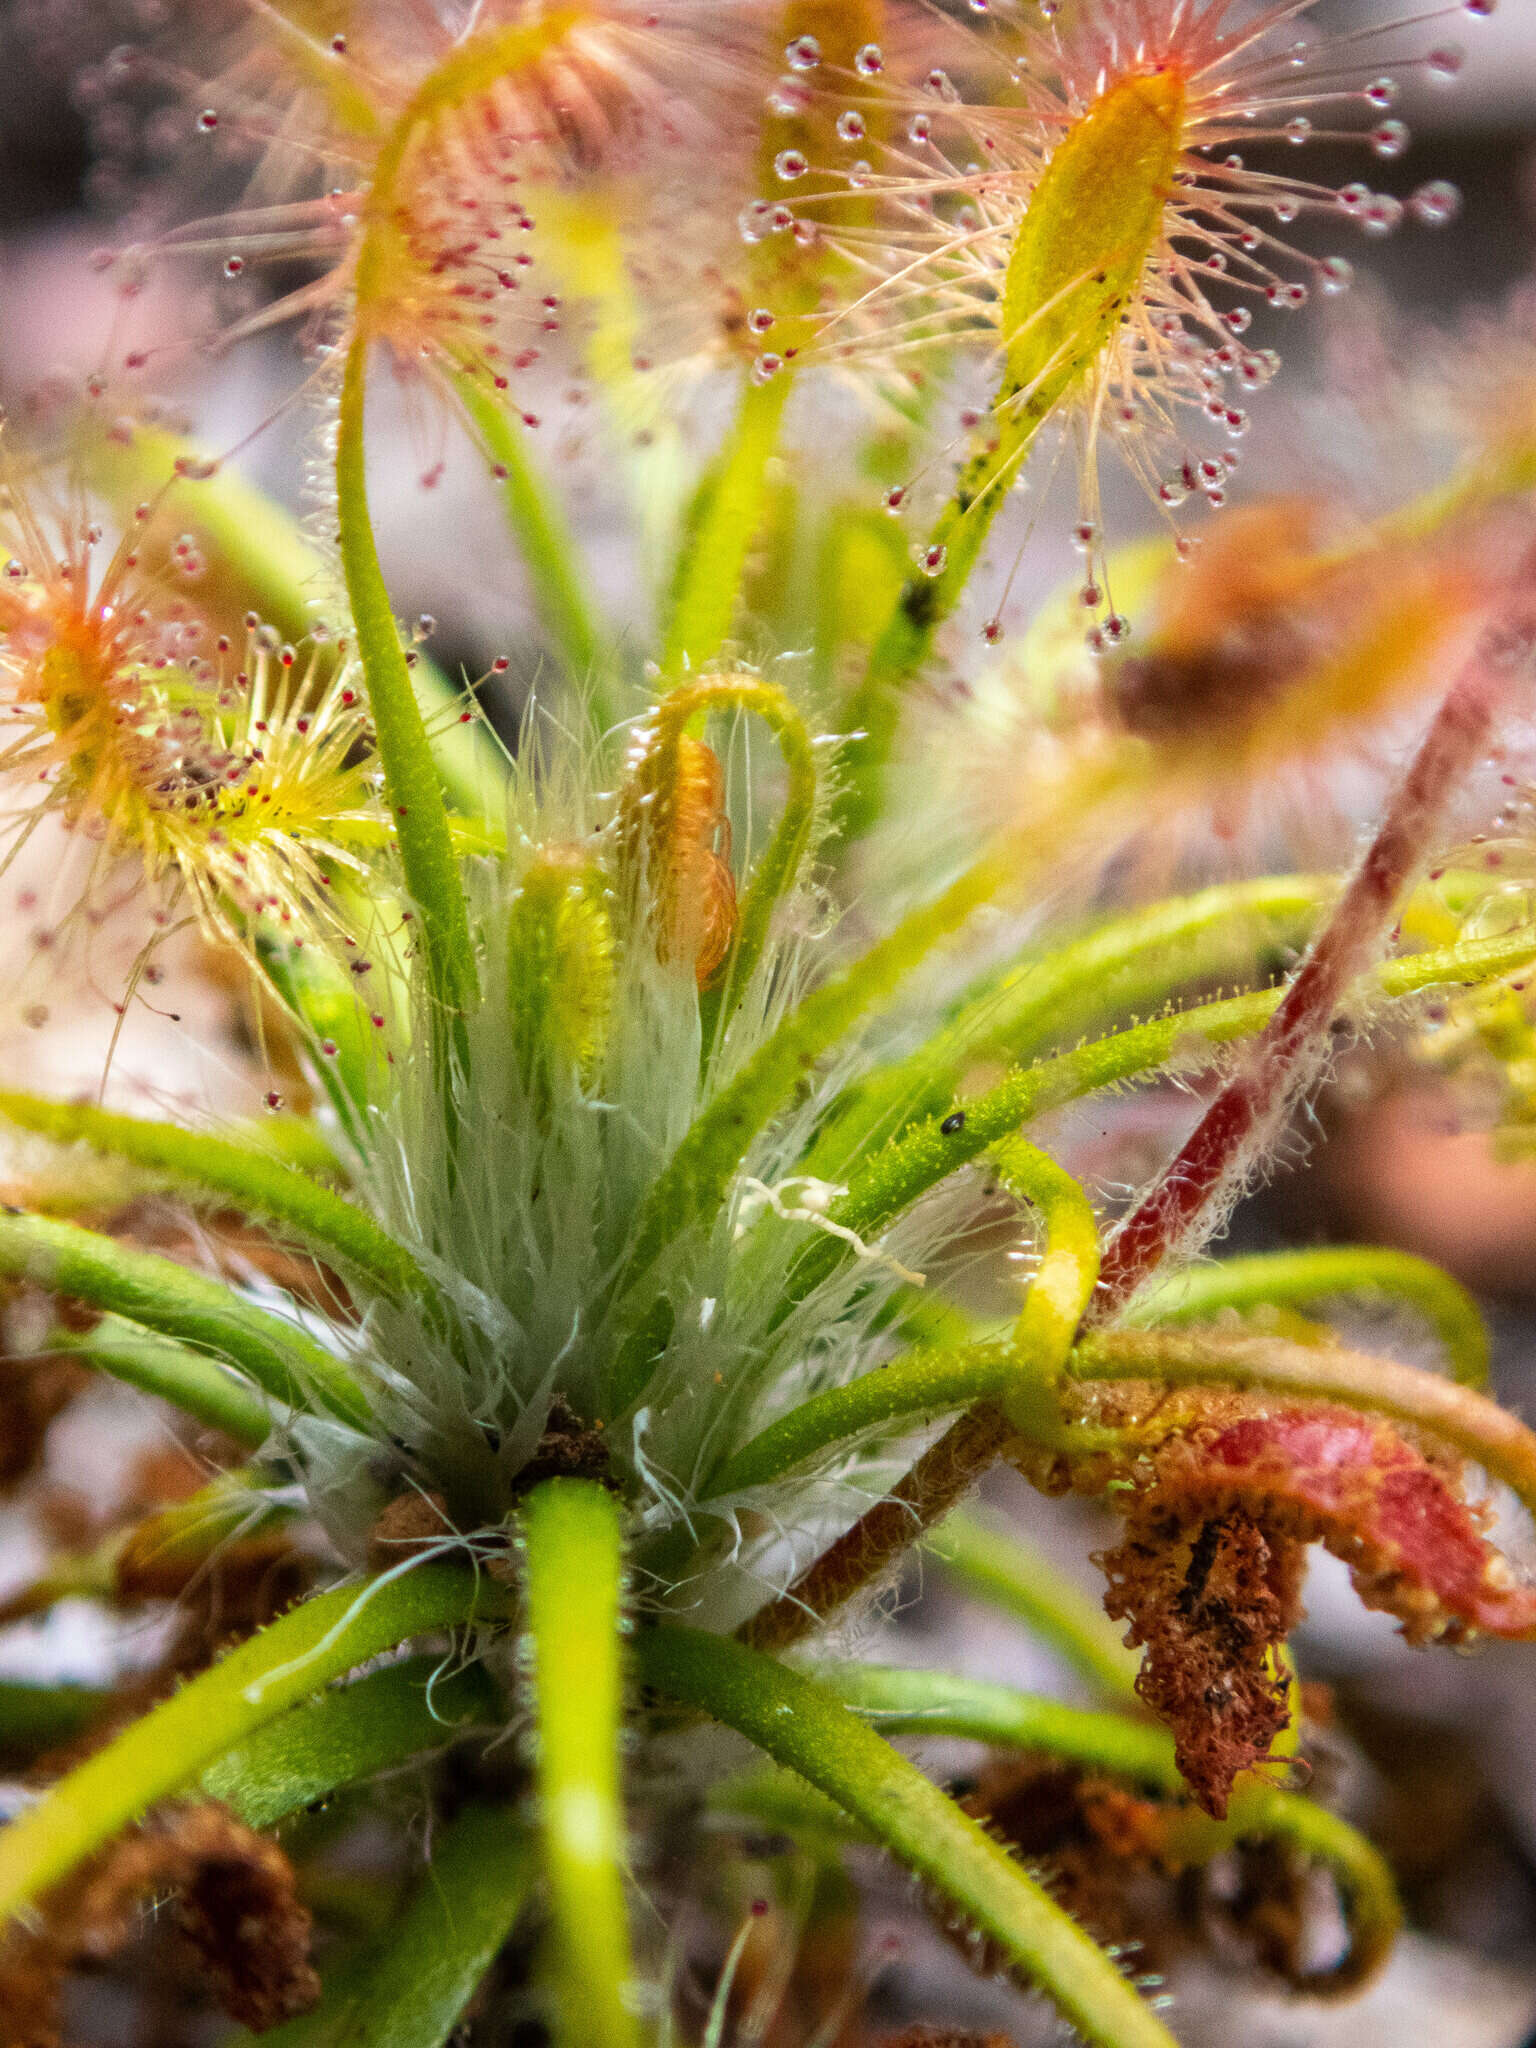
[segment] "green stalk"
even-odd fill
[[[466,904],[451,838],[441,778],[433,762],[375,546],[369,512],[366,475],[365,406],[368,329],[361,324],[348,348],[337,425],[336,475],[340,552],[385,784],[406,884],[415,906],[417,939],[425,964],[426,990],[434,1008],[435,1063],[446,1087],[451,1053],[462,1062],[465,1042],[463,1015],[475,1001],[477,977]],[[365,304],[373,287],[369,268],[381,261],[371,235],[365,238],[358,260],[358,299]]]
[[[215,1759],[333,1680],[408,1638],[505,1613],[505,1596],[459,1568],[425,1565],[407,1573],[323,1594],[292,1610],[186,1684],[53,1786],[45,1796],[0,1831],[0,1923],[69,1873],[76,1865],[154,1803],[193,1782]]]
[[[1139,1660],[1124,1648],[1120,1630],[1107,1618],[1100,1603],[1063,1576],[1047,1555],[1015,1533],[1003,1533],[962,1508],[951,1515],[923,1545],[962,1591],[1019,1619],[1103,1696],[1139,1713],[1140,1703],[1134,1687]]]
[[[231,1806],[248,1825],[262,1830],[342,1789],[399,1766],[412,1757],[441,1750],[466,1726],[496,1726],[505,1720],[504,1702],[481,1664],[445,1671],[441,1656],[425,1655],[386,1666],[346,1685],[330,1689],[261,1728],[210,1764],[198,1779],[202,1792]]]
[[[568,678],[582,691],[599,736],[615,722],[618,712],[604,686],[611,663],[611,636],[601,627],[580,569],[581,551],[567,523],[532,462],[520,420],[467,371],[454,375],[453,387],[485,451],[500,473],[501,500],[529,577],[537,614]]]
[[[967,462],[926,544],[922,566],[908,579],[845,714],[845,727],[858,735],[844,756],[845,786],[837,818],[848,841],[866,833],[883,809],[883,777],[899,723],[902,693],[931,652],[934,634],[962,597],[998,510],[1047,419],[1085,392],[1157,246],[1181,145],[1186,81],[1172,70],[1129,74],[1102,92],[1059,141],[1032,195],[1009,256],[1000,306],[1004,372],[985,437]]]
[[[825,1390],[782,1415],[729,1457],[708,1480],[699,1497],[707,1502],[770,1484],[822,1453],[895,1421],[915,1425],[918,1420],[997,1396],[1017,1373],[1018,1361],[1011,1346],[996,1343],[914,1350],[864,1374],[846,1385]]]
[[[226,570],[232,587],[226,605],[212,607],[235,616],[251,608],[295,645],[305,640],[332,589],[333,573],[292,514],[259,491],[225,461],[209,476],[206,457],[191,443],[163,429],[137,422],[127,441],[99,434],[82,451],[87,477],[125,520],[135,505],[166,491],[180,521],[209,542],[215,585]],[[479,721],[441,723],[445,715],[460,708],[461,692],[425,655],[419,655],[410,677],[423,713],[437,722],[431,745],[453,803],[472,818],[484,811],[487,781],[499,781],[498,754]]]
[[[57,1331],[49,1349],[77,1359],[174,1406],[252,1451],[260,1447],[272,1430],[267,1405],[211,1359],[199,1352],[108,1317],[80,1335]]]
[[[558,2038],[566,2048],[638,2048],[639,2032],[628,1998],[633,1975],[623,1877],[623,1830],[619,1759],[623,1698],[620,1649],[623,1566],[619,1507],[610,1492],[591,1481],[556,1478],[534,1487],[523,1507],[527,1639],[532,1651],[532,1701],[538,1738],[536,1767],[540,1827],[557,1968]]]
[[[297,1169],[236,1142],[172,1124],[110,1112],[88,1104],[62,1103],[12,1089],[0,1089],[0,1118],[62,1146],[82,1144],[99,1153],[123,1158],[194,1192],[215,1197],[279,1227],[378,1293],[394,1301],[431,1295],[431,1284],[409,1253],[385,1233],[364,1211]]]
[[[1536,1436],[1518,1419],[1480,1393],[1446,1378],[1392,1361],[1335,1347],[1289,1343],[1277,1338],[1223,1338],[1207,1332],[1150,1332],[1107,1330],[1083,1340],[1067,1367],[1074,1380],[1154,1380],[1166,1386],[1221,1386],[1330,1401],[1382,1415],[1440,1438],[1513,1490],[1536,1518]]]
[[[747,555],[763,516],[767,466],[774,452],[793,376],[784,368],[761,384],[748,378],[728,440],[705,482],[682,537],[682,552],[675,570],[659,662],[663,675],[676,681],[715,657],[732,629]]]
[[[51,1293],[70,1297],[228,1360],[274,1400],[301,1411],[317,1406],[357,1428],[366,1428],[370,1412],[364,1394],[343,1365],[297,1327],[246,1302],[227,1287],[166,1258],[134,1249],[72,1224],[29,1215],[0,1214],[0,1276],[27,1281]]]
[[[529,1896],[535,1863],[528,1836],[506,1809],[472,1804],[433,1833],[430,1864],[402,1914],[341,1971],[314,2012],[258,2036],[238,2035],[231,2048],[310,2048],[445,2048],[480,1984],[507,1939]]]
[[[1023,1061],[1049,1043],[1068,1042],[1108,1018],[1155,1010],[1183,985],[1227,977],[1250,979],[1263,956],[1306,941],[1321,909],[1337,892],[1336,877],[1275,877],[1214,887],[1113,918],[1068,945],[988,974],[966,991],[941,1029],[921,1048],[854,1084],[827,1118],[803,1169],[834,1180],[872,1143],[927,1115],[945,1113],[970,1066],[1000,1059]]]
[[[1187,1790],[1174,1758],[1172,1738],[1156,1724],[1106,1712],[1088,1712],[992,1683],[955,1678],[940,1672],[900,1670],[863,1664],[817,1667],[819,1683],[889,1735],[955,1737],[1052,1755],[1129,1780],[1180,1806],[1168,1840],[1173,1860],[1203,1863],[1234,1844],[1257,1836],[1276,1840],[1327,1866],[1343,1895],[1351,1945],[1344,1962],[1320,1974],[1310,1988],[1340,1989],[1364,1981],[1385,1960],[1402,1922],[1391,1868],[1367,1840],[1340,1818],[1309,1799],[1278,1789],[1253,1772],[1238,1780],[1224,1823],[1188,1808]]]
[[[731,1727],[841,1805],[901,1862],[938,1891],[1002,1951],[1009,1964],[1041,1989],[1094,2048],[1174,2048],[1173,2037],[1100,1948],[1001,1847],[902,1756],[819,1684],[729,1639],[666,1625],[639,1635],[635,1653],[642,1677],[664,1695]]]
[[[1211,1060],[1217,1047],[1260,1032],[1284,996],[1277,987],[1199,1006],[1119,1032],[1013,1073],[991,1089],[963,1101],[962,1119],[931,1117],[877,1154],[850,1182],[848,1194],[829,1213],[869,1241],[921,1195],[1027,1121],[1065,1103],[1177,1060],[1182,1073]],[[1526,927],[1518,932],[1397,959],[1361,979],[1351,992],[1352,1008],[1366,1008],[1373,997],[1397,1000],[1440,986],[1468,986],[1519,970],[1536,958],[1536,936]],[[803,1254],[787,1285],[788,1303],[801,1300],[844,1260],[844,1246],[824,1236]]]
[[[1409,1305],[1431,1327],[1441,1344],[1456,1382],[1477,1389],[1487,1385],[1489,1366],[1488,1336],[1475,1300],[1450,1274],[1423,1258],[1392,1248],[1337,1246],[1245,1256],[1190,1268],[1155,1280],[1139,1294],[1120,1319],[1125,1326],[1140,1328],[1173,1327],[1213,1320],[1227,1310],[1246,1313],[1262,1307],[1308,1303],[1332,1296],[1361,1295]]]

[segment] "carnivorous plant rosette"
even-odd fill
[[[0,608],[17,775],[194,911],[244,962],[317,1107],[251,1134],[0,1091],[0,1116],[69,1162],[107,1157],[210,1223],[180,1257],[36,1208],[0,1215],[0,1276],[45,1318],[24,1369],[58,1354],[157,1395],[206,1432],[207,1483],[55,1556],[16,1612],[83,1590],[106,1606],[233,1585],[237,1641],[216,1656],[217,1601],[167,1660],[155,1700],[54,1698],[83,1743],[0,1831],[1,1984],[42,2043],[71,1963],[124,1944],[139,1897],[166,1888],[217,2001],[286,2045],[496,2039],[521,1994],[497,1956],[534,1944],[543,2005],[561,2043],[624,2048],[674,2028],[665,1943],[633,1897],[709,1888],[718,1828],[786,1836],[831,1898],[851,1840],[900,1860],[977,1961],[1035,1988],[1100,2048],[1169,2048],[1166,2005],[1095,1932],[1135,1921],[1143,1878],[1180,1882],[1227,1856],[1285,1867],[1291,1924],[1324,1879],[1342,1908],[1333,1958],[1245,1927],[1263,1963],[1305,1991],[1342,1991],[1380,1964],[1401,1918],[1388,1866],[1361,1833],[1283,1779],[1309,1740],[1291,1651],[1305,1545],[1325,1542],[1415,1642],[1536,1634],[1536,1594],[1494,1538],[1468,1467],[1536,1511],[1536,1438],[1484,1392],[1488,1350],[1476,1308],[1452,1278],[1398,1251],[1351,1245],[1196,1264],[1345,1035],[1414,1024],[1430,991],[1495,1002],[1536,963],[1529,918],[1485,918],[1489,874],[1455,850],[1496,803],[1486,765],[1528,701],[1536,641],[1529,534],[1456,583],[1455,631],[1351,870],[1234,880],[1072,922],[1051,896],[1062,870],[1098,877],[1155,806],[1161,732],[1065,731],[1029,754],[1029,794],[1001,824],[955,816],[919,887],[836,896],[885,805],[884,749],[981,543],[964,521],[1056,417],[1099,418],[1124,385],[1153,409],[1227,372],[1176,335],[1218,321],[1179,248],[1241,242],[1289,194],[1238,168],[1190,169],[1225,134],[1221,80],[1264,122],[1286,97],[1265,53],[1304,7],[1085,0],[1038,72],[986,116],[937,87],[927,100],[979,136],[996,120],[1032,172],[980,173],[981,226],[951,222],[929,127],[905,167],[822,181],[818,200],[900,201],[922,219],[913,279],[984,257],[1003,272],[1005,391],[922,582],[897,581],[868,677],[841,706],[818,702],[799,661],[724,655],[774,478],[778,365],[743,379],[738,420],[686,518],[643,703],[610,728],[577,687],[540,692],[501,751],[472,706],[431,717],[369,525],[364,405],[371,360],[418,286],[444,318],[446,372],[491,419],[516,401],[456,351],[448,315],[511,217],[509,151],[561,149],[636,138],[569,51],[683,34],[689,9],[413,10],[443,30],[401,87],[369,55],[373,18],[255,7],[238,80],[292,67],[362,167],[323,288],[339,356],[325,560],[223,469],[130,437],[130,464],[169,471],[121,544],[97,536],[95,496],[55,518],[19,475],[4,514],[22,542]],[[838,1623],[869,1612],[918,1542],[1053,1642],[1103,1702],[1095,1708],[839,1657]],[[733,9],[732,34],[792,33],[760,127],[785,186],[814,176],[808,145],[855,142],[921,89],[893,75],[863,4]],[[951,1511],[995,1464],[1107,1503],[1124,1529],[1103,1560],[1116,1630],[1007,1537]],[[1198,1095],[1195,1124],[1148,1186],[1118,1205],[1078,1173],[1053,1111],[1165,1079]],[[765,215],[745,170],[745,246],[817,376],[864,244]],[[367,1893],[313,1960],[295,1872],[333,1803],[397,1818],[406,1903]],[[1387,1300],[1426,1327],[1442,1369],[1362,1355],[1317,1317],[1356,1295]],[[972,1737],[1006,1753],[965,1801],[951,1797],[888,1737]],[[1075,1893],[1024,1861],[1045,1778],[1068,1797]],[[173,594],[179,548],[250,595],[244,639]],[[418,191],[476,221],[440,264],[401,222]],[[716,1971],[700,2039],[721,2041],[760,1917],[750,1914]],[[556,608],[580,579],[547,523],[529,569]],[[686,65],[632,110],[693,136]],[[1352,641],[1362,702],[1394,690],[1398,646]],[[868,604],[822,610],[827,675],[866,634]],[[1005,1306],[970,1282],[1001,1229],[1018,1255]],[[271,234],[312,230],[329,200],[275,198]],[[780,1769],[747,1774],[701,1723],[732,1729]],[[173,503],[188,532],[146,563],[143,536]],[[25,1751],[27,1701],[0,1687],[0,1731]],[[89,470],[110,513],[124,465]],[[282,635],[318,596],[326,630]],[[483,739],[479,778],[444,758]]]

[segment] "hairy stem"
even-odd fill
[[[771,1483],[823,1453],[893,1422],[910,1425],[924,1418],[1000,1395],[1019,1367],[1013,1347],[994,1343],[916,1349],[865,1373],[843,1386],[823,1390],[779,1417],[730,1456],[708,1479],[700,1498],[712,1502]]]
[[[871,1011],[887,1000],[934,950],[961,929],[977,909],[1026,876],[1046,853],[1044,836],[1031,826],[995,842],[938,896],[916,909],[842,974],[813,990],[780,1024],[698,1116],[651,1189],[637,1224],[635,1243],[622,1280],[626,1290],[638,1283],[673,1238],[714,1216],[752,1140],[793,1095],[815,1064]],[[607,1414],[619,1413],[643,1393],[650,1355],[642,1346],[625,1346],[608,1393]],[[1078,784],[1079,821],[1093,816],[1104,796],[1120,784],[1119,773],[1090,770]]]
[[[1010,1966],[1043,1991],[1094,2048],[1174,2048],[1171,2035],[1106,1955],[1014,1860],[905,1758],[816,1682],[742,1646],[698,1631],[667,1626],[644,1631],[636,1643],[637,1662],[644,1679],[663,1695],[733,1728],[837,1803],[1001,1949]]]
[[[1015,1432],[999,1407],[984,1402],[959,1418],[876,1505],[867,1511],[776,1599],[757,1612],[738,1632],[744,1642],[759,1650],[778,1652],[807,1637],[856,1597],[880,1583],[912,1545],[966,1495],[1015,1438]]]
[[[560,2039],[566,2048],[636,2048],[640,2035],[627,1997],[633,1974],[622,1869],[623,1829],[620,1784],[622,1554],[619,1509],[611,1494],[592,1481],[556,1478],[534,1488],[523,1509],[528,1637],[533,1653],[532,1700],[538,1736],[536,1763],[541,1835],[553,1926]]]
[[[1217,1048],[1261,1031],[1283,1000],[1282,990],[1268,989],[1206,1004],[1119,1032],[1017,1071],[980,1095],[964,1099],[957,1113],[929,1117],[875,1155],[850,1181],[848,1195],[830,1209],[831,1218],[870,1241],[915,1200],[1031,1118],[1108,1086],[1177,1061],[1181,1072],[1214,1059]],[[1374,996],[1398,999],[1441,986],[1469,986],[1521,969],[1536,959],[1536,931],[1528,927],[1490,940],[1478,940],[1389,962],[1350,990],[1339,1009],[1366,1008]],[[786,1284],[787,1305],[801,1300],[848,1256],[843,1245],[829,1237],[819,1239],[798,1260]]]
[[[1388,937],[1397,903],[1425,858],[1460,783],[1482,752],[1510,679],[1486,648],[1481,650],[1442,703],[1360,864],[1248,1058],[1215,1097],[1179,1153],[1118,1228],[1108,1246],[1094,1315],[1108,1320],[1169,1255],[1189,1248],[1208,1233],[1229,1194],[1252,1169],[1300,1090],[1309,1084],[1326,1049],[1327,1031],[1345,989],[1366,967]]]

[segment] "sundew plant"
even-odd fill
[[[1536,1504],[1536,1437],[1488,1397],[1483,1327],[1457,1281],[1406,1252],[1356,1244],[1222,1258],[1222,1229],[1348,1041],[1450,1072],[1518,1151],[1535,1117],[1529,726],[1536,609],[1536,335],[1527,301],[1403,352],[1370,423],[1394,448],[1348,505],[1236,473],[1285,322],[1349,284],[1357,239],[1447,229],[1457,193],[1397,179],[1400,81],[1452,74],[1494,0],[1313,23],[1310,0],[246,0],[114,53],[81,86],[182,143],[102,262],[122,290],[111,354],[70,402],[15,403],[0,443],[0,654],[7,861],[51,831],[76,853],[49,976],[109,918],[143,929],[126,1011],[152,986],[163,935],[190,927],[249,984],[268,1118],[171,1122],[0,1088],[26,1167],[0,1220],[9,1316],[6,1483],[31,1485],[48,1415],[94,1372],[179,1411],[205,1483],[47,1561],[9,1617],[83,1595],[112,1610],[179,1603],[165,1658],[117,1689],[0,1686],[0,1737],[18,1773],[0,1843],[5,2038],[47,2048],[74,1968],[124,1951],[152,1902],[198,1964],[196,2008],[291,2048],[494,2044],[532,2017],[564,2048],[761,2039],[831,2042],[859,2018],[850,1879],[882,1852],[979,1970],[1012,1977],[1098,2048],[1168,2048],[1180,2016],[1150,1960],[1184,1898],[1221,1867],[1242,1966],[1317,1998],[1362,1985],[1389,1954],[1401,1917],[1389,1865],[1308,1780],[1314,1732],[1292,1651],[1307,1546],[1325,1544],[1416,1645],[1536,1636],[1536,1588],[1501,1541]],[[425,446],[468,432],[522,551],[533,658],[454,683],[397,613],[370,520],[369,390],[398,379]],[[188,363],[290,325],[302,525],[156,408]],[[917,1551],[1064,1656],[1096,1706],[878,1660],[893,1587]],[[1109,1511],[1102,1614],[1025,1543],[962,1504],[994,1466]],[[594,455],[654,576],[622,627],[597,598],[569,481]],[[1108,1146],[1131,1091],[1161,1104],[1162,1165],[1124,1185],[1070,1114],[1091,1099]],[[1022,491],[1070,530],[1080,572],[1038,606],[1011,507]],[[1364,1299],[1418,1327],[1418,1364],[1355,1349],[1326,1317]],[[914,1735],[989,1745],[978,1788],[953,1795],[900,1744]],[[1143,485],[1159,538],[1128,545],[1100,502],[1111,469]],[[102,1187],[154,1192],[185,1220],[172,1257]],[[1299,783],[1315,830],[1335,864],[1292,873],[1279,853]],[[1338,191],[1303,174],[1313,138],[1356,149],[1361,176]],[[174,346],[134,324],[169,292],[188,309]],[[820,2008],[793,1987],[846,1960]]]

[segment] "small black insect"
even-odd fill
[[[953,1134],[963,1129],[966,1120],[964,1111],[955,1111],[944,1119],[940,1126],[941,1133],[947,1135]]]

